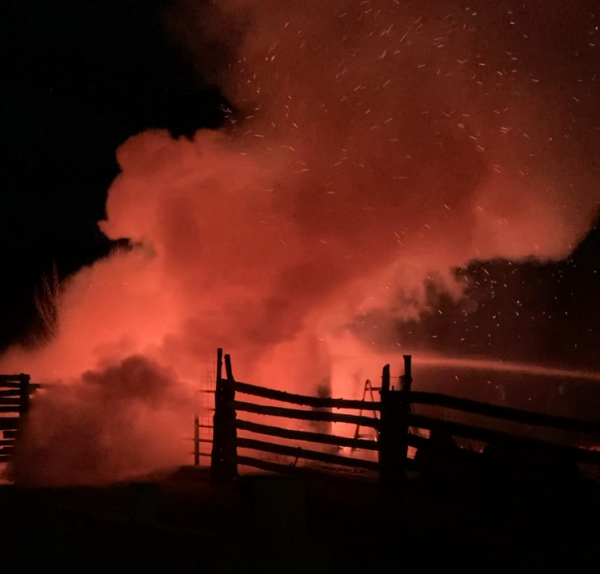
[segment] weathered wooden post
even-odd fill
[[[396,512],[403,498],[406,486],[406,465],[408,422],[408,412],[402,389],[390,389],[390,366],[386,365],[383,370],[381,391],[381,410],[379,440],[379,462],[380,484],[383,505],[387,512]]]
[[[405,483],[407,479],[408,455],[408,448],[409,420],[411,407],[410,398],[410,394],[412,379],[412,367],[411,363],[412,357],[409,355],[404,355],[404,374],[400,378],[400,407],[399,420],[400,428],[398,429],[399,435],[399,451],[397,454],[401,465],[402,475],[402,479]]]
[[[390,365],[385,365],[383,369],[381,386],[379,391],[381,403],[380,420],[380,424],[378,436],[379,448],[379,476],[380,484],[383,485],[386,481],[387,469],[389,454],[389,430],[387,401],[387,397],[390,390]]]
[[[383,370],[380,394],[381,400],[381,411],[379,441],[379,462],[380,482],[384,496],[387,498],[398,486],[400,468],[398,462],[397,449],[399,436],[398,425],[400,411],[398,397],[399,393],[390,389],[390,366],[386,365]]]
[[[220,347],[217,354],[216,383],[214,405],[215,409],[213,419],[213,441],[211,455],[211,482],[214,484],[222,484],[223,480],[222,465],[223,424],[224,406],[222,370],[223,362],[223,351]]]
[[[237,431],[235,423],[237,417],[234,405],[235,397],[235,381],[232,370],[230,355],[225,355],[225,362],[227,378],[224,382],[223,399],[224,403],[223,442],[223,449],[222,453],[224,480],[229,482],[238,476],[237,463]]]
[[[235,424],[236,412],[233,404],[235,400],[235,388],[230,356],[225,354],[226,380],[222,375],[223,356],[222,349],[219,349],[217,363],[217,382],[215,396],[215,412],[213,422],[213,446],[211,456],[211,482],[216,485],[223,485],[228,483],[237,476],[237,432]]]

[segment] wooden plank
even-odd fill
[[[210,479],[212,484],[216,485],[224,482],[222,467],[222,458],[223,442],[224,438],[223,433],[223,413],[224,409],[223,400],[223,380],[222,376],[223,362],[223,349],[218,347],[217,354],[217,366],[215,396],[215,405],[213,419],[213,441],[211,451],[211,474]]]
[[[19,397],[11,398],[1,398],[0,396],[0,406],[16,406],[18,407],[21,403]]]
[[[239,411],[249,412],[257,414],[302,420],[321,421],[344,423],[373,428],[379,428],[379,420],[369,417],[352,415],[322,411],[309,411],[261,405],[238,401],[234,401],[230,406]]]
[[[556,429],[587,433],[600,436],[600,424],[557,416],[494,405],[468,399],[458,398],[438,393],[420,392],[410,392],[410,399],[411,403],[449,408],[462,411],[494,418],[537,426],[551,427]]]
[[[259,424],[248,421],[236,419],[236,428],[240,430],[245,430],[250,432],[294,440],[339,446],[365,450],[378,451],[380,445],[375,441],[350,438],[341,436],[279,428],[272,426]]]
[[[18,383],[20,380],[20,374],[10,375],[2,374],[4,375],[0,375],[0,384],[4,383],[5,382],[14,382]]]
[[[438,430],[456,436],[478,440],[490,444],[502,444],[516,449],[527,450],[534,452],[544,452],[573,457],[579,461],[594,464],[600,464],[600,452],[586,450],[568,446],[549,443],[535,439],[521,437],[490,429],[470,426],[459,423],[434,419],[420,415],[410,414],[409,419],[410,426],[432,430]]]
[[[12,458],[12,456],[10,455],[0,455],[0,463],[5,463],[9,462]]]
[[[0,447],[10,447],[15,445],[17,441],[13,440],[0,440]]]
[[[2,433],[4,439],[16,439],[17,435],[17,430],[3,430]],[[1,418],[0,421],[2,420]]]
[[[17,382],[7,381],[1,381],[0,384],[0,388],[13,389],[18,389],[20,388],[20,384],[17,378]]]
[[[234,390],[239,393],[278,401],[296,405],[318,408],[353,409],[371,411],[378,411],[380,407],[380,403],[355,400],[324,398],[294,394],[282,391],[270,389],[258,386],[240,382],[234,382]]]
[[[0,417],[0,430],[4,431],[11,430],[16,430],[18,427],[19,417]]]
[[[10,390],[0,390],[0,397],[19,397],[20,395],[20,390],[18,389],[12,389]]]
[[[330,444],[336,446],[375,451],[379,451],[379,445],[377,441],[344,437],[303,431],[297,431],[270,426],[237,419],[236,422],[236,428],[251,432],[295,440],[302,440],[308,442],[316,442],[322,444]],[[408,445],[415,448],[420,448],[426,446],[428,439],[408,432]],[[206,442],[212,442],[210,439]]]
[[[0,382],[0,388],[7,389],[20,389],[20,382]],[[37,383],[29,383],[29,388],[31,394],[35,393],[38,389],[42,388],[46,388],[48,386]]]
[[[18,404],[17,406],[0,406],[0,413],[19,413],[21,408]]]
[[[379,463],[360,459],[354,459],[347,457],[337,455],[333,455],[317,451],[283,445],[275,444],[257,440],[244,438],[237,438],[237,444],[238,448],[244,448],[277,454],[286,456],[295,457],[341,466],[345,466],[373,471],[378,471],[379,467]]]

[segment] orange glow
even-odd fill
[[[191,139],[173,139],[166,131],[150,130],[130,138],[116,153],[122,171],[109,189],[106,220],[99,225],[108,238],[129,238],[136,247],[132,252],[116,254],[81,271],[67,283],[61,303],[62,323],[56,339],[36,353],[11,348],[0,365],[3,371],[30,372],[35,381],[60,383],[70,388],[41,401],[32,414],[34,452],[57,453],[64,433],[74,435],[90,416],[97,426],[71,445],[75,453],[104,437],[111,445],[129,438],[150,468],[185,460],[181,433],[191,435],[192,392],[198,389],[217,346],[232,354],[237,377],[256,384],[312,394],[321,380],[331,379],[332,395],[357,399],[365,379],[378,377],[384,361],[346,331],[356,312],[378,307],[400,314],[414,314],[414,309],[398,308],[394,298],[399,291],[408,292],[417,303],[423,299],[424,281],[434,271],[457,298],[461,291],[449,271],[476,258],[564,257],[585,233],[597,207],[598,191],[573,155],[564,152],[560,112],[549,126],[544,113],[559,111],[551,90],[541,92],[526,71],[515,73],[510,48],[489,47],[489,28],[477,25],[457,2],[396,3],[382,0],[358,2],[220,0],[221,18],[208,31],[195,2],[183,2],[172,17],[173,28],[195,53],[197,39],[218,29],[223,41],[237,42],[236,26],[249,12],[253,28],[241,42],[239,59],[216,79],[240,112],[221,131],[200,131]],[[129,357],[142,357],[138,366],[171,381],[158,391],[167,406],[145,403],[144,385],[118,403],[118,424],[108,415],[116,399],[110,390],[131,376]],[[77,458],[58,456],[52,480],[91,480],[97,470],[103,479],[129,472],[128,450],[106,447],[103,471],[95,463],[82,472],[71,472]],[[29,459],[31,475],[43,482],[43,470]],[[69,413],[67,423],[53,423],[62,411]],[[140,441],[141,428],[157,441]],[[89,377],[100,382],[89,391]],[[124,422],[133,413],[131,430]]]

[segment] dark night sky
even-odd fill
[[[32,296],[34,287],[55,261],[62,278],[108,252],[111,246],[95,225],[103,216],[107,189],[117,172],[115,150],[128,137],[150,127],[169,128],[175,135],[191,134],[200,127],[216,127],[224,120],[220,110],[224,99],[201,79],[185,52],[163,31],[161,12],[164,2],[153,0],[56,0],[44,3],[27,0],[4,0],[0,6],[1,67],[0,108],[1,143],[0,158],[0,287],[0,348],[24,337],[35,318]],[[530,358],[600,369],[597,329],[600,325],[600,265],[600,232],[594,231],[568,261],[546,266],[497,262],[471,266],[469,273],[476,289],[469,305],[478,304],[468,313],[448,302],[435,303],[443,313],[433,313],[422,323],[401,326],[398,336],[404,340],[419,339],[436,348],[515,359]],[[380,320],[364,323],[367,330]]]
[[[219,93],[205,84],[183,51],[163,33],[161,2],[146,0],[59,0],[49,3],[26,0],[5,0],[0,7],[1,64],[0,113],[1,136],[0,167],[0,270],[2,274],[0,300],[0,348],[25,335],[34,317],[31,292],[42,274],[49,273],[55,260],[61,278],[108,252],[111,246],[98,230],[96,222],[103,217],[107,189],[117,173],[115,149],[130,136],[151,127],[167,128],[177,135],[191,134],[200,127],[216,127],[222,120]]]

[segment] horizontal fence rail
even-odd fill
[[[0,463],[9,463],[13,457],[18,440],[19,429],[22,425],[22,418],[28,414],[30,407],[30,398],[42,386],[38,384],[32,384],[29,375],[21,373],[13,375],[0,375],[0,415],[18,415],[16,416],[0,416]]]
[[[493,418],[536,426],[550,427],[555,429],[586,433],[600,437],[600,424],[557,416],[489,404],[469,399],[464,399],[436,393],[412,391],[409,396],[411,404],[417,404],[443,407]]]
[[[16,398],[0,398],[0,406],[18,406],[22,403],[21,402],[19,398],[15,397]]]
[[[14,389],[10,390],[4,390],[0,391],[0,397],[19,397],[20,395],[20,390],[18,389]],[[1,382],[0,384],[0,388],[2,386]]]
[[[13,381],[11,377],[11,381],[6,381],[0,378],[0,387],[8,389],[18,389],[21,387],[21,383],[17,380]],[[39,383],[29,383],[28,386],[32,392],[33,392],[44,386]]]
[[[323,463],[323,468],[343,467],[378,474],[383,493],[391,500],[396,500],[394,491],[403,490],[408,471],[427,472],[442,460],[450,472],[454,464],[466,463],[462,470],[488,472],[497,461],[502,461],[500,469],[529,472],[526,460],[534,461],[538,470],[553,459],[560,464],[571,462],[600,465],[600,452],[571,445],[573,437],[566,439],[564,444],[521,435],[516,431],[495,430],[481,423],[467,424],[446,420],[439,415],[417,414],[411,408],[416,405],[437,407],[481,416],[490,421],[494,419],[523,425],[523,432],[532,431],[526,427],[542,427],[584,435],[584,442],[600,436],[600,423],[579,420],[485,403],[431,392],[411,392],[412,377],[410,356],[405,356],[405,374],[400,377],[398,390],[391,389],[390,365],[384,366],[379,401],[364,401],[371,382],[366,382],[362,400],[352,400],[305,396],[239,382],[234,379],[229,356],[219,351],[213,427],[213,446],[211,467],[221,479],[236,477],[238,465],[274,472],[311,476],[316,469],[315,463]],[[238,418],[242,413],[300,421],[347,424],[355,427],[354,436],[342,436],[328,432],[314,432],[289,428]],[[461,447],[453,438],[474,440],[492,448],[489,453]],[[249,451],[285,456],[294,460],[291,464],[269,461],[247,453]],[[279,402],[282,406],[238,400],[240,395]],[[376,461],[351,456],[358,449],[378,454]],[[375,429],[375,440],[361,438],[360,428]],[[414,429],[424,429],[438,434],[439,438],[422,436]],[[337,454],[334,449],[323,449],[322,445],[351,451]],[[0,396],[0,408],[14,406],[4,402]],[[226,378],[221,373],[223,358],[226,366]],[[260,437],[237,436],[243,431]],[[492,453],[497,446],[501,457],[496,459]],[[415,460],[409,457],[409,448],[415,449]],[[340,410],[354,410],[360,413],[333,412]],[[312,462],[308,464],[295,464],[301,459]],[[268,442],[267,437],[284,440]],[[12,395],[6,395],[4,401],[10,401]]]
[[[18,417],[0,417],[0,431],[12,431],[16,431],[18,427],[19,419]],[[6,432],[4,433],[6,436]]]
[[[312,442],[335,446],[374,451],[379,449],[377,441],[344,437],[336,435],[303,431],[299,431],[260,424],[238,419],[234,422],[237,429],[265,435],[294,440],[308,442]]]
[[[600,452],[547,442],[526,437],[520,437],[500,431],[472,426],[454,422],[435,419],[420,415],[410,414],[409,419],[409,424],[415,427],[445,432],[450,435],[476,440],[490,444],[499,444],[513,447],[518,450],[526,450],[573,457],[579,461],[584,462],[600,464]]]
[[[345,456],[335,455],[313,450],[303,448],[271,443],[252,439],[242,438],[237,438],[237,445],[238,447],[287,456],[312,460],[334,465],[345,466],[373,471],[378,471],[378,463],[361,459],[350,458]]]
[[[301,420],[339,423],[343,423],[373,428],[375,429],[379,428],[379,422],[377,419],[368,417],[323,411],[311,411],[263,405],[257,405],[252,403],[237,401],[226,403],[226,406],[238,411],[270,416]]]
[[[314,408],[331,409],[351,409],[367,411],[380,411],[380,402],[370,402],[359,400],[353,400],[313,397],[264,388],[246,383],[236,381],[232,383],[236,393],[244,394],[301,406],[308,406]]]

